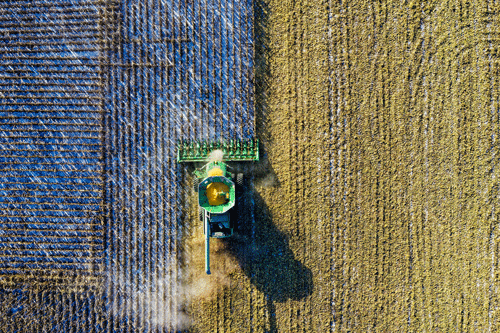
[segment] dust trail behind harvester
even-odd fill
[[[134,281],[133,277],[120,274],[112,276],[113,283],[119,291],[115,298],[111,308],[111,313],[114,317],[118,317],[120,321],[125,320],[137,322],[140,327],[142,325],[161,330],[176,331],[187,329],[191,323],[187,314],[184,310],[186,302],[186,297],[184,289],[181,285],[176,285],[171,276],[158,277],[153,280],[143,281]]]
[[[226,243],[222,240],[213,238],[210,239],[211,253],[211,275],[206,274],[204,268],[204,242],[203,227],[201,222],[191,228],[191,236],[187,241],[188,248],[186,252],[187,276],[187,282],[184,288],[187,302],[193,304],[200,301],[211,301],[215,300],[218,294],[230,285],[230,274],[236,272],[239,268],[237,261],[229,252],[226,247]]]

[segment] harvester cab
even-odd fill
[[[177,162],[192,162],[205,163],[194,171],[194,189],[198,196],[198,206],[200,219],[203,223],[205,239],[205,272],[210,275],[210,238],[224,238],[232,236],[234,223],[230,217],[230,209],[234,207],[236,199],[235,180],[238,185],[242,185],[243,174],[239,173],[235,174],[226,162],[255,161],[259,161],[259,141],[255,140],[233,140],[221,142],[182,142],[178,145],[177,156]]]

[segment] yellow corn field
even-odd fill
[[[213,270],[221,273],[211,281],[216,285],[209,295],[195,295],[189,308],[195,332],[492,332],[499,329],[498,306],[498,204],[499,192],[498,146],[500,130],[498,37],[500,32],[500,4],[495,1],[404,1],[260,0],[255,3],[256,130],[267,156],[266,172],[254,176],[254,201],[244,201],[256,207],[255,225],[244,227],[241,238],[228,243],[220,243]],[[201,258],[192,270],[192,282],[203,271]],[[187,244],[196,251],[196,237],[188,237]]]

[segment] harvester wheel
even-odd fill
[[[243,175],[242,173],[238,173],[236,177],[236,182],[238,186],[243,186],[243,184],[244,180]]]

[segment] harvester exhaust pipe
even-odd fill
[[[209,242],[210,238],[210,224],[209,224],[207,216],[205,215],[204,221],[205,225],[205,268],[206,274],[211,274],[210,269],[210,254],[209,256],[210,250],[210,246]]]

